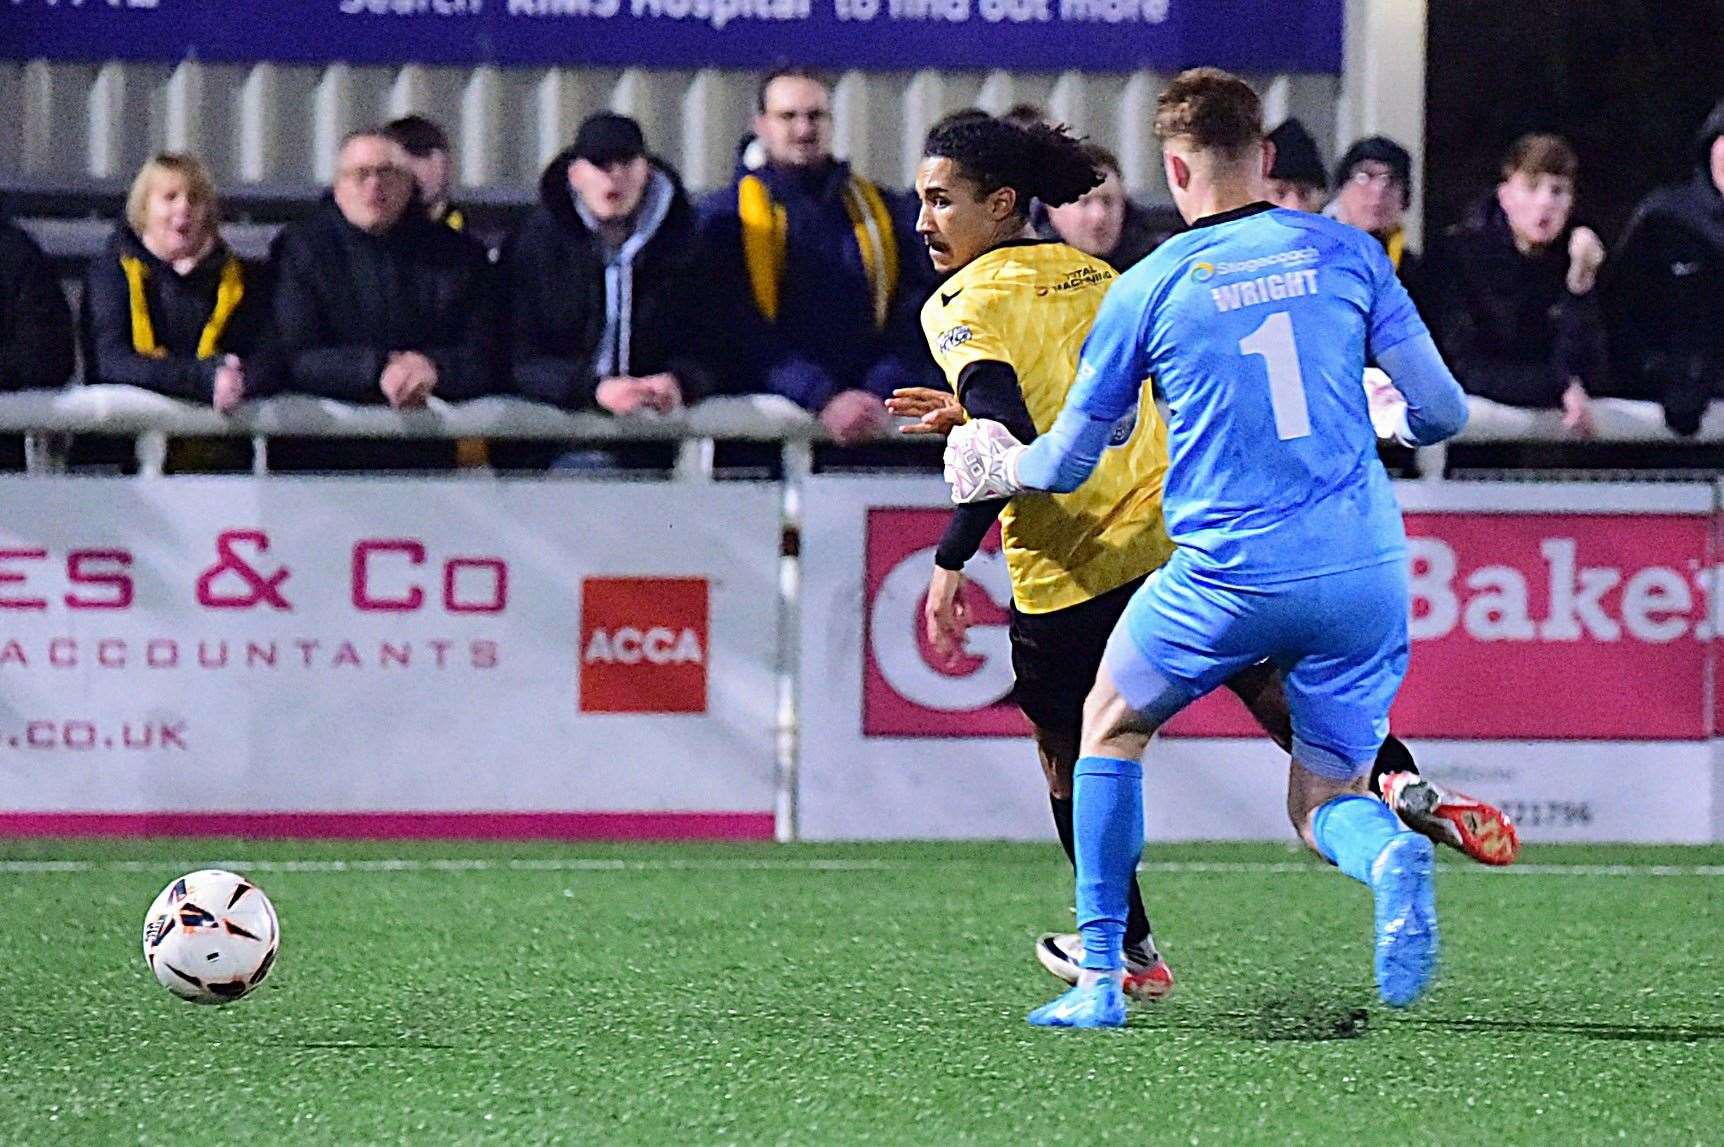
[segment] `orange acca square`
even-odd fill
[[[589,577],[582,584],[580,634],[579,709],[584,713],[703,713],[707,712],[709,627],[709,582],[703,578],[625,577]]]

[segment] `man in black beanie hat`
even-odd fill
[[[1382,135],[1361,139],[1348,148],[1337,165],[1335,175],[1336,195],[1326,212],[1337,220],[1370,233],[1382,243],[1400,279],[1422,314],[1427,309],[1419,254],[1409,248],[1403,226],[1404,214],[1411,201],[1411,156],[1405,147]]]
[[[451,148],[447,133],[440,124],[422,115],[411,114],[389,122],[382,131],[405,149],[425,212],[435,222],[440,222],[456,231],[465,230],[465,213],[451,202],[454,169]]]
[[[1638,206],[1624,234],[1617,257],[1606,265],[1605,297],[1615,386],[1633,396],[1653,399],[1663,404],[1667,426],[1680,435],[1696,434],[1710,402],[1724,398],[1724,101],[1717,103],[1694,140],[1694,170],[1687,182],[1654,190]]]
[[[1316,213],[1322,210],[1328,198],[1327,176],[1314,138],[1297,118],[1289,118],[1267,134],[1267,138],[1274,148],[1274,157],[1268,176],[1268,199],[1280,207]]]

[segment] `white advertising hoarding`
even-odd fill
[[[696,835],[771,838],[776,794],[775,738],[780,496],[775,486],[536,481],[180,477],[155,481],[19,478],[0,482],[0,831],[221,831],[348,835]]]
[[[1699,486],[1446,486],[1404,488],[1414,598],[1412,667],[1393,719],[1432,774],[1516,811],[1529,840],[1707,841],[1714,838],[1713,728],[1714,530],[1712,490]],[[971,563],[969,658],[951,670],[930,655],[920,634],[920,607],[935,546],[950,508],[946,486],[936,479],[814,478],[805,488],[798,830],[804,838],[947,837],[1046,838],[1051,826],[1041,774],[1021,717],[1005,698],[1012,679],[1006,631],[1010,593],[1002,559],[989,549]],[[1284,810],[1285,761],[1230,697],[1215,696],[1186,712],[1152,745],[1146,760],[1146,807],[1150,839],[1289,839]]]

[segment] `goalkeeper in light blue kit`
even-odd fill
[[[1115,629],[1085,712],[1082,754],[1075,771],[1077,902],[1085,971],[1074,989],[1029,1016],[1037,1026],[1114,1027],[1126,1022],[1120,983],[1127,893],[1144,841],[1140,758],[1151,734],[1174,714],[1245,667],[1269,659],[1283,669],[1294,729],[1288,812],[1305,843],[1371,890],[1375,903],[1375,970],[1379,993],[1391,1005],[1406,1006],[1424,992],[1436,967],[1437,942],[1431,840],[1406,829],[1366,784],[1408,661],[1406,544],[1400,513],[1381,464],[1361,378],[1368,356],[1385,369],[1407,401],[1394,434],[1408,444],[1432,444],[1458,432],[1467,418],[1464,398],[1376,239],[1360,230],[1262,201],[1263,175],[1273,155],[1263,140],[1259,99],[1244,80],[1206,67],[1180,75],[1158,100],[1155,126],[1175,202],[1192,226],[1121,277],[1106,296],[1080,358],[1077,381],[1052,429],[1026,448],[998,424],[978,420],[952,432],[946,458],[957,501],[1071,491],[1083,482],[1133,411],[1145,376],[1155,376],[1168,404],[1171,462],[1163,498],[1169,531],[1178,548],[1170,562],[1136,593]]]

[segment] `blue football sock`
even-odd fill
[[[1088,755],[1077,761],[1074,772],[1074,819],[1077,917],[1084,948],[1083,968],[1098,972],[1123,969],[1123,941],[1129,910],[1130,889],[1143,846],[1142,768],[1138,761]]]
[[[1346,874],[1363,883],[1369,884],[1371,866],[1383,848],[1397,833],[1405,831],[1399,820],[1384,802],[1374,797],[1350,793],[1334,797],[1316,809],[1312,817],[1312,835],[1322,854]]]

